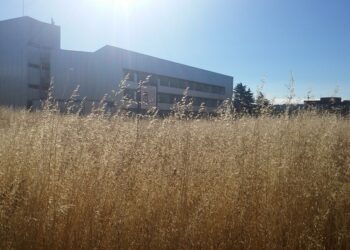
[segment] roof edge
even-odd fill
[[[149,55],[133,51],[125,49],[110,45],[106,45],[102,47],[94,52],[94,53],[98,53],[103,51],[105,50],[112,49],[119,50],[130,53],[130,52],[136,54],[153,58],[164,61],[178,64],[184,66],[205,71],[211,73],[216,74],[230,78],[232,78],[232,82],[234,79],[234,77],[232,76],[217,72],[212,71],[205,69],[193,66],[188,65],[181,63],[165,59]]]
[[[24,20],[28,20],[32,22],[38,22],[42,24],[51,25],[56,26],[54,27],[59,27],[60,29],[60,26],[55,24],[50,23],[39,20],[29,16],[19,16],[21,17],[9,18],[11,19],[0,20],[0,25],[1,23],[10,22],[14,22]]]

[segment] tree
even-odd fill
[[[241,113],[251,113],[253,108],[254,98],[253,99],[253,94],[249,88],[241,83],[239,83],[234,87],[233,94],[233,104],[236,111],[236,112]]]
[[[259,107],[264,108],[270,105],[270,102],[261,91],[259,91],[256,98],[256,105]]]
[[[268,111],[270,107],[270,102],[261,91],[258,91],[255,103],[256,103],[256,114],[259,115],[265,112],[265,113],[268,112]]]

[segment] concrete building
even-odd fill
[[[341,97],[321,97],[320,100],[306,100],[304,101],[304,105],[308,106],[312,106],[316,107],[316,106],[325,108],[329,107],[333,107],[346,106],[350,104],[350,100],[343,100],[343,102]]]
[[[79,93],[81,97],[86,97],[87,103],[99,102],[105,94],[109,94],[113,90],[119,91],[119,83],[128,76],[123,93],[130,98],[138,101],[142,98],[142,109],[156,107],[162,111],[169,111],[173,103],[181,97],[185,89],[189,88],[188,95],[193,98],[194,108],[198,108],[201,103],[205,103],[209,111],[213,111],[223,100],[232,97],[233,77],[204,70],[126,50],[110,46],[106,46],[94,52],[87,52],[63,50],[60,45],[60,27],[53,24],[44,23],[29,17],[21,17],[0,22],[0,104],[15,106],[34,106],[39,104],[41,100],[46,98],[51,76],[54,80],[54,97],[63,104],[68,99],[75,88],[80,85]],[[144,87],[139,87],[139,82],[145,80],[147,76],[152,76]]]
[[[317,110],[322,112],[326,111],[326,112],[342,114],[343,115],[349,115],[350,113],[350,100],[343,100],[343,102],[341,97],[321,97],[320,100],[308,100],[304,101],[304,107],[307,109],[312,109]]]

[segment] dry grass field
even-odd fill
[[[201,120],[178,120],[173,118],[144,120],[116,117],[59,115],[47,111],[32,113],[1,108],[0,113],[0,249],[350,249],[350,120],[329,115],[300,114],[294,117],[273,117]]]

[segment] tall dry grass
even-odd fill
[[[48,111],[33,113],[0,109],[0,249],[350,249],[350,121],[332,116],[318,116],[310,114],[300,114],[294,117],[225,119],[184,121],[171,118],[146,120],[142,121],[119,117],[106,118],[95,115],[80,117],[72,115],[58,115]]]

